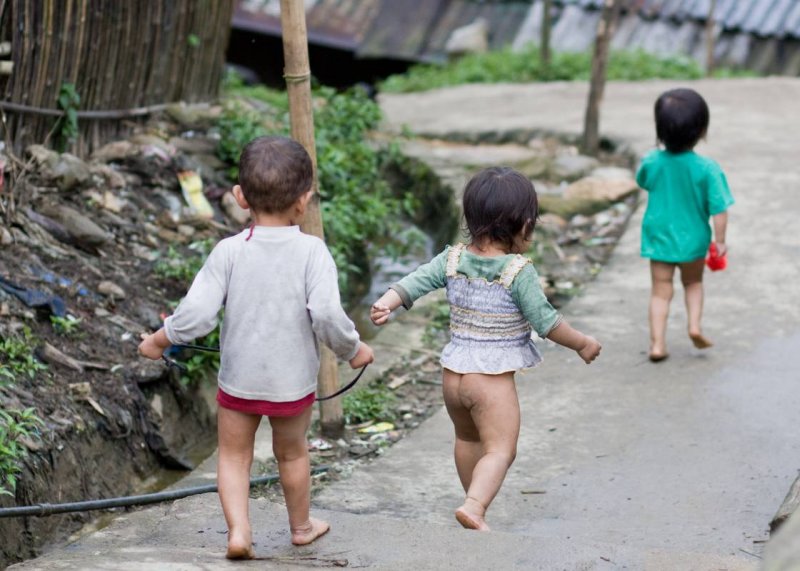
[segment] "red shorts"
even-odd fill
[[[216,399],[220,407],[248,414],[267,416],[286,417],[296,416],[302,413],[305,409],[314,404],[315,400],[315,393],[311,393],[299,400],[286,402],[277,402],[262,400],[243,399],[228,394],[219,388]]]

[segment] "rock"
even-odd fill
[[[139,153],[139,147],[129,141],[122,140],[109,143],[98,149],[92,155],[92,159],[97,162],[104,163],[119,161]]]
[[[154,361],[147,359],[141,359],[133,363],[126,369],[126,377],[141,385],[160,381],[166,378],[169,372],[161,361]]]
[[[450,35],[445,45],[445,50],[448,56],[455,57],[467,54],[480,53],[485,53],[489,50],[488,31],[488,22],[483,18],[478,18],[470,24],[454,30]]]
[[[634,173],[629,169],[620,167],[606,166],[593,169],[589,175],[591,177],[609,180],[627,180],[634,179]]]
[[[60,191],[68,191],[81,185],[89,179],[91,175],[89,167],[86,163],[74,155],[67,153],[60,154],[58,161],[52,169],[52,176]]]
[[[155,147],[170,156],[174,156],[176,149],[161,137],[155,135],[145,134],[138,134],[131,137],[130,141],[142,147]]]
[[[582,155],[561,154],[557,156],[554,162],[554,175],[558,178],[569,181],[575,180],[587,175],[589,172],[598,167],[599,163],[595,158]]]
[[[96,290],[101,294],[105,296],[113,299],[120,300],[125,299],[126,295],[125,291],[121,287],[114,283],[110,281],[105,280],[100,282]]]
[[[46,167],[51,170],[57,163],[59,159],[59,154],[55,151],[54,151],[42,145],[37,144],[28,146],[26,149],[27,154],[32,158],[39,167]]]
[[[154,331],[160,328],[162,324],[162,321],[158,311],[144,303],[139,303],[134,310],[134,314],[138,321],[142,322],[147,328]]]
[[[97,164],[89,166],[91,174],[101,181],[101,183],[110,188],[116,189],[125,188],[127,184],[124,176],[106,164]]]
[[[195,228],[189,225],[183,224],[178,224],[177,230],[179,234],[188,238],[191,238],[196,232]]]
[[[568,225],[568,221],[564,218],[556,214],[550,213],[545,213],[539,217],[537,228],[540,226],[547,230],[558,232],[564,231]]]
[[[106,232],[91,220],[77,211],[69,207],[62,205],[56,206],[46,206],[42,210],[46,215],[52,217],[62,225],[68,233],[80,247],[93,251],[98,247],[109,241],[110,237]]]
[[[184,127],[190,129],[203,129],[212,126],[222,112],[222,106],[210,106],[207,104],[190,104],[180,103],[171,105],[166,109],[166,113],[174,120]]]
[[[591,227],[592,223],[592,219],[586,216],[581,214],[577,214],[570,220],[569,225],[574,228],[587,228]]]
[[[564,193],[564,198],[568,200],[582,200],[612,202],[616,202],[637,191],[638,187],[636,183],[633,179],[599,178],[595,177],[587,177],[579,180],[568,186]]]
[[[538,199],[541,213],[551,213],[569,219],[578,214],[591,215],[609,207],[609,202],[600,200],[565,198],[567,197],[551,194],[541,194]]]
[[[13,237],[11,233],[8,229],[4,227],[0,227],[0,245],[7,246],[13,244]]]
[[[250,214],[249,210],[242,209],[237,203],[235,198],[231,192],[226,192],[221,199],[221,207],[228,217],[239,226],[244,226],[250,221]]]
[[[195,137],[191,138],[179,137],[174,137],[169,140],[169,144],[179,151],[190,154],[213,154],[216,148],[217,143],[213,140],[205,137]]]
[[[198,162],[201,169],[203,168],[214,171],[225,169],[228,165],[214,154],[206,153],[202,153],[194,156],[194,159]]]

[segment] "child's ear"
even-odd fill
[[[244,210],[248,210],[250,207],[243,193],[241,186],[237,184],[233,187],[232,192],[236,200],[238,205]]]

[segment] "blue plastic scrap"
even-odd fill
[[[27,306],[34,308],[47,308],[51,313],[57,317],[64,317],[67,313],[65,301],[60,297],[38,290],[24,288],[0,276],[0,288],[6,292],[15,296]]]

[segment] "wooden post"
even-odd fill
[[[305,17],[305,2],[301,0],[281,0],[281,19],[285,66],[284,72],[287,88],[291,128],[291,136],[305,147],[311,157],[314,168],[314,197],[308,206],[305,221],[301,229],[305,233],[324,238],[324,233],[319,202],[317,170],[307,33]],[[339,438],[344,432],[344,422],[341,398],[320,402],[320,424],[323,435],[332,438]],[[320,346],[321,361],[318,382],[319,394],[330,394],[338,390],[338,370],[335,354],[325,346]]]
[[[599,109],[602,101],[606,79],[606,72],[609,48],[615,24],[621,8],[621,0],[605,0],[598,26],[592,65],[592,71],[590,83],[590,88],[585,116],[582,149],[585,154],[594,155],[599,151]]]
[[[552,20],[552,0],[543,0],[543,11],[541,29],[541,38],[540,55],[542,68],[545,73],[549,73],[551,62],[551,49],[550,51]]]
[[[716,0],[710,0],[710,5],[706,23],[706,75],[711,77],[714,67],[714,60],[716,23],[714,17],[716,9]]]

